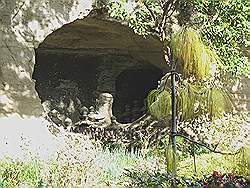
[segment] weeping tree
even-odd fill
[[[174,61],[178,63],[179,67],[180,77],[181,78],[176,86],[177,90],[177,118],[179,122],[189,121],[198,118],[203,115],[208,115],[210,121],[213,121],[217,118],[222,117],[225,112],[233,112],[234,106],[229,94],[222,86],[219,80],[220,77],[219,70],[222,65],[216,53],[207,46],[203,44],[197,32],[190,28],[181,28],[181,29],[172,36],[170,44]],[[171,88],[166,86],[168,76],[166,76],[158,89],[152,90],[149,94],[147,99],[149,112],[158,119],[162,119],[168,122],[173,112],[171,109],[173,104],[171,98]],[[174,148],[168,145],[166,151],[167,167],[168,171],[176,172],[176,166],[174,165],[176,160]],[[173,136],[179,135],[177,134]]]
[[[177,97],[178,119],[181,121],[186,121],[197,117],[201,115],[208,114],[211,120],[222,116],[224,112],[232,112],[234,106],[228,92],[224,89],[219,81],[220,75],[219,70],[222,65],[219,58],[214,51],[207,46],[203,44],[197,32],[191,28],[187,28],[185,27],[176,32],[173,36],[170,44],[173,52],[174,60],[179,63],[181,79],[178,85],[177,90]],[[153,90],[148,94],[148,106],[149,112],[157,118],[162,119],[170,117],[171,113],[171,92],[169,88],[165,87],[160,87],[159,89]],[[165,78],[164,83],[167,81]]]
[[[174,96],[171,87],[167,87],[168,78],[171,76],[173,84],[177,89],[176,94],[177,100],[177,117],[172,117],[172,120],[187,121],[198,117],[205,114],[209,115],[209,120],[211,121],[222,116],[224,112],[230,112],[234,109],[229,95],[219,82],[220,70],[222,66],[220,59],[213,50],[204,44],[201,40],[197,32],[191,28],[186,26],[176,31],[175,26],[177,25],[175,18],[180,6],[181,0],[123,0],[119,1],[112,1],[108,5],[110,16],[123,20],[128,21],[129,26],[133,28],[136,33],[144,36],[151,34],[157,37],[161,43],[166,64],[170,65],[172,72],[168,74],[163,78],[160,87],[151,91],[147,98],[148,111],[156,118],[168,122],[175,111],[171,110]],[[172,147],[174,142],[175,136],[172,129],[170,144],[166,148],[168,170],[175,173],[176,169],[175,162],[171,161],[175,159],[175,149],[177,148]],[[176,79],[172,74],[178,67],[180,79],[177,84],[174,83]]]

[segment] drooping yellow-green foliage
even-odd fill
[[[153,115],[158,119],[163,119],[169,117],[171,114],[171,95],[169,91],[165,90],[161,91],[161,92],[157,90],[152,90],[149,94],[147,98],[148,108],[149,112]]]
[[[218,88],[214,87],[215,88],[210,88],[206,90],[205,97],[203,97],[207,100],[203,100],[203,101],[206,111],[210,116],[211,117],[218,117],[224,112],[232,112],[233,108],[234,104],[233,106],[232,100],[226,90],[222,88]]]
[[[199,89],[194,86],[194,85],[186,83],[178,88],[177,105],[179,113],[179,116],[181,120],[185,120],[194,117],[195,111],[195,103],[197,99],[196,91]]]
[[[220,87],[216,86],[207,87],[200,83],[191,83],[184,80],[177,89],[177,103],[178,117],[180,121],[185,121],[206,114],[211,118],[221,117],[224,112],[232,112],[234,106],[229,94],[228,94],[226,90]],[[169,91],[165,90],[161,92],[157,90],[154,90],[149,93],[148,98],[148,108],[150,113],[158,119],[166,119],[170,118],[171,112],[171,95]]]
[[[173,35],[171,43],[171,45],[175,59],[181,66],[182,71],[183,75],[187,78],[194,76],[196,79],[200,80],[211,77],[214,73],[216,65],[218,65],[220,61],[217,55],[208,47],[202,43],[201,39],[200,39],[198,34],[191,28],[182,28],[182,29]]]
[[[220,66],[220,60],[216,54],[216,53],[203,44],[198,35],[192,28],[183,28],[174,35],[171,42],[171,45],[176,62],[181,65],[183,77],[177,88],[177,105],[178,117],[180,121],[185,121],[203,115],[207,114],[210,118],[219,117],[225,112],[232,112],[234,106],[228,93],[215,79],[216,72],[215,68]],[[165,89],[162,91],[154,90],[148,94],[148,108],[150,113],[158,119],[168,119],[171,114],[171,92]]]
[[[167,172],[173,172],[174,167],[173,164],[174,157],[175,153],[174,153],[172,145],[169,143],[167,146],[165,153],[165,157],[166,161]]]

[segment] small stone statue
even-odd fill
[[[99,122],[101,123],[99,125],[103,127],[111,125],[111,117],[113,116],[112,111],[113,100],[113,96],[111,94],[107,93],[101,93],[99,97],[96,101],[96,103],[97,113],[103,117],[105,118]]]
[[[117,121],[115,120],[111,121],[112,113],[113,96],[111,94],[107,93],[102,93],[96,101],[96,110],[92,105],[88,110],[86,107],[82,107],[80,111],[81,117],[82,120],[76,123],[76,125],[86,124],[89,125],[96,127],[105,127],[109,126],[113,123],[116,123],[117,125]]]
[[[97,112],[96,111],[94,107],[92,105],[89,109],[88,119],[93,122],[99,122],[99,121],[104,119],[105,117],[101,114]]]
[[[55,109],[54,108],[51,112],[50,111],[51,115],[56,116],[59,112]]]
[[[72,125],[73,125],[72,121],[68,116],[64,121],[64,125],[67,130],[70,131],[72,130]]]
[[[86,120],[88,116],[89,111],[87,107],[85,106],[83,106],[80,110],[80,119],[82,120]]]
[[[54,109],[50,112],[48,113],[50,114],[48,114],[52,121],[59,126],[61,125],[61,120],[57,117],[59,116],[59,112],[55,109]]]
[[[95,108],[92,106],[90,106],[88,115],[88,119],[91,121],[95,121],[96,120],[95,117]]]
[[[66,118],[64,114],[62,114],[58,113],[57,118],[59,119],[60,123],[59,125],[63,125],[64,127],[64,123]]]

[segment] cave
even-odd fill
[[[88,19],[80,20],[65,25],[48,36],[39,46],[36,50],[36,63],[34,69],[33,78],[35,81],[35,87],[43,105],[50,110],[55,109],[66,116],[71,118],[74,122],[78,121],[79,109],[83,106],[89,107],[94,105],[96,99],[100,93],[107,92],[112,94],[114,98],[113,113],[119,122],[124,123],[132,122],[141,116],[146,111],[145,104],[146,97],[149,91],[157,87],[157,82],[168,68],[164,65],[163,56],[158,42],[152,38],[149,40],[134,34],[131,29],[116,22],[105,20],[96,20],[88,17]]]
[[[142,66],[144,67],[139,68],[129,69],[124,71],[117,77],[116,82],[116,95],[114,108],[114,112],[117,117],[121,123],[126,123],[131,122],[135,120],[139,117],[146,113],[146,102],[147,94],[153,89],[157,87],[157,80],[161,79],[162,74],[161,70],[153,66],[147,65]]]

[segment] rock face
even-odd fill
[[[109,20],[104,17],[100,17],[97,12],[93,11],[86,17],[91,9],[92,2],[84,0],[39,1],[25,2],[13,1],[6,3],[2,0],[0,11],[1,18],[0,33],[1,46],[0,51],[0,116],[5,116],[16,112],[22,116],[39,116],[43,113],[42,103],[53,107],[55,104],[61,108],[56,110],[65,111],[65,107],[69,113],[76,111],[78,101],[89,107],[100,93],[108,92],[114,95],[115,100],[118,99],[114,106],[117,113],[122,111],[123,105],[129,101],[137,100],[137,98],[129,98],[129,96],[135,96],[136,85],[144,85],[136,95],[144,99],[147,91],[156,85],[156,82],[167,69],[163,59],[163,55],[158,41],[152,37],[146,39],[135,34],[132,29],[116,21]],[[137,77],[143,78],[136,83]],[[126,97],[121,96],[126,92]],[[144,105],[142,99],[140,105]],[[133,92],[128,92],[133,88]],[[124,83],[130,83],[128,86]]]
[[[40,116],[43,110],[37,93],[35,90],[35,84],[32,77],[35,61],[35,48],[51,33],[55,30],[66,24],[84,16],[91,10],[92,0],[36,0],[29,1],[9,0],[0,0],[0,117],[16,113],[24,117],[27,116]]]
[[[87,107],[91,106],[100,93],[110,92],[114,97],[114,115],[120,120],[124,122],[130,122],[130,120],[138,118],[143,113],[135,113],[135,117],[125,119],[121,117],[125,111],[125,105],[129,105],[131,109],[135,110],[138,112],[143,108],[145,99],[149,91],[157,87],[157,80],[168,70],[168,66],[164,62],[160,41],[150,36],[144,38],[135,34],[132,29],[116,21],[106,17],[100,17],[94,9],[88,16],[83,19],[78,19],[62,27],[49,35],[39,46],[36,50],[36,62],[34,70],[33,77],[36,81],[36,89],[42,101],[62,101],[70,96],[79,99],[82,104]],[[70,105],[65,100],[65,106]],[[65,111],[64,108],[58,111]],[[75,85],[74,88],[69,85]]]
[[[140,77],[146,78],[145,75],[151,75],[152,67],[158,68],[162,73],[167,72],[168,68],[163,61],[163,55],[161,51],[159,42],[151,36],[145,39],[134,34],[132,30],[126,26],[114,21],[106,19],[93,13],[88,17],[84,18],[89,13],[92,8],[92,0],[29,0],[25,1],[17,0],[0,0],[0,117],[6,116],[16,113],[23,117],[32,116],[41,116],[43,112],[43,108],[41,104],[50,94],[45,94],[46,87],[54,88],[57,94],[58,87],[64,87],[66,92],[69,84],[65,87],[59,84],[69,83],[69,80],[65,79],[59,83],[53,82],[53,84],[44,82],[45,86],[38,86],[43,82],[36,83],[32,76],[36,79],[34,71],[35,63],[39,71],[39,66],[45,66],[49,65],[40,61],[48,61],[54,57],[56,60],[60,56],[62,60],[77,62],[82,60],[89,61],[101,62],[102,65],[94,68],[92,72],[87,68],[83,75],[95,75],[90,84],[75,86],[77,92],[73,91],[68,105],[69,111],[73,111],[75,107],[72,103],[84,102],[77,94],[83,88],[87,88],[86,96],[82,99],[91,100],[91,95],[97,96],[101,93],[106,92],[113,94],[114,98],[114,108],[118,102],[120,104],[115,111],[122,111],[119,107],[124,105],[124,101],[131,100],[134,105],[136,99],[131,99],[119,97],[116,103],[116,98],[129,89],[141,84],[141,82],[127,86],[126,82],[132,83],[136,80],[131,75],[136,75],[139,70],[143,70]],[[244,99],[249,105],[249,92]],[[132,96],[136,94],[128,92],[128,96]],[[149,72],[144,67],[149,66]],[[89,85],[94,85],[93,88],[88,88]],[[40,93],[35,90],[40,87]],[[75,74],[69,72],[70,76]],[[53,75],[51,77],[61,78]],[[40,76],[45,77],[42,73]],[[76,98],[80,98],[79,102]]]

